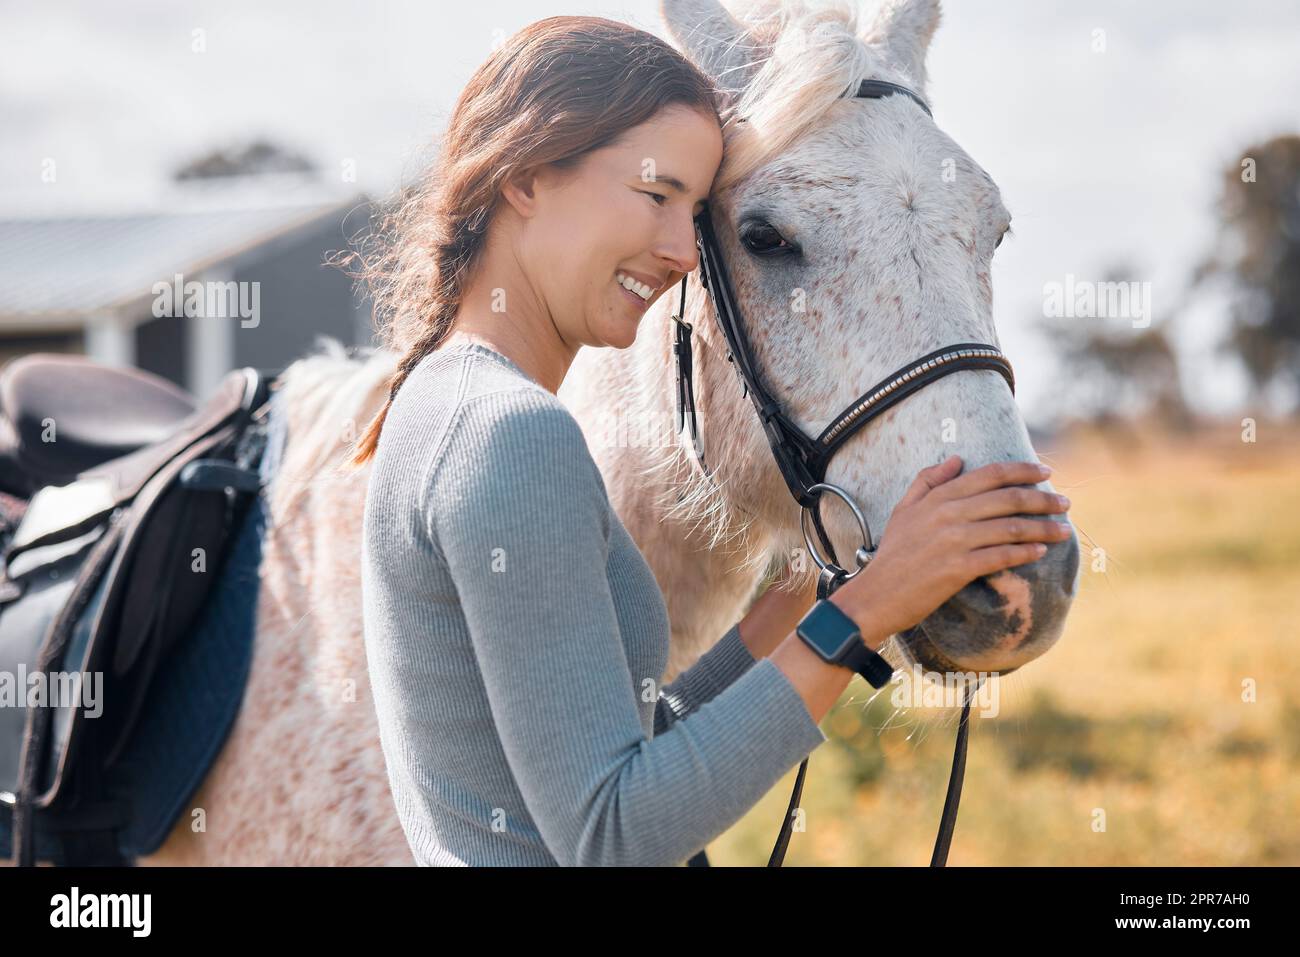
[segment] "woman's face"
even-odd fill
[[[540,290],[559,332],[569,345],[626,348],[634,342],[641,318],[649,306],[697,266],[698,255],[692,218],[702,208],[723,157],[722,135],[715,116],[674,104],[644,123],[627,131],[617,143],[587,154],[576,169],[539,171],[534,213],[525,230],[525,252],[533,284]],[[637,281],[648,300],[618,281],[627,278]]]

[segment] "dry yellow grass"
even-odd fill
[[[1063,638],[1046,656],[1002,680],[998,717],[972,721],[970,761],[949,865],[1300,865],[1300,666],[1293,651],[1300,626],[1300,429],[1262,423],[1255,443],[1243,443],[1237,422],[1182,437],[1139,426],[1125,433],[1082,432],[1039,452],[1056,469],[1052,482],[1071,497],[1085,562],[1081,589]],[[955,712],[930,709],[897,714],[883,694],[856,680],[823,725],[830,740],[812,755],[803,803],[807,830],[792,837],[787,865],[923,865],[928,863],[951,758]],[[795,777],[793,772],[751,813],[709,848],[717,865],[764,865]]]

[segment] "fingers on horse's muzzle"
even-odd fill
[[[1077,535],[1072,528],[1068,539],[1048,543],[1048,549],[1042,558],[979,578],[969,583],[954,595],[952,602],[959,605],[970,615],[986,615],[1004,611],[1011,594],[1006,588],[997,588],[994,579],[1003,574],[1013,574],[1027,583],[1029,596],[1036,602],[1056,602],[1073,598],[1076,589],[1079,565],[1079,548]]]

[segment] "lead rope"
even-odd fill
[[[967,690],[959,720],[952,766],[943,810],[930,864],[931,868],[946,866],[963,784],[968,742],[970,702],[979,686],[978,681]],[[828,598],[847,578],[847,572],[839,566],[837,555],[820,519],[820,495],[816,506],[812,510],[814,527],[830,561],[819,577],[817,592],[818,600]],[[768,863],[767,867],[781,867],[790,841],[795,816],[799,809],[808,763],[807,756],[800,765],[782,826]]]
[[[940,826],[931,860],[930,867],[945,867],[956,819],[962,788],[966,763],[970,704],[983,679],[979,679],[968,689],[960,716],[954,751],[954,756]]]
[[[767,867],[781,867],[790,841],[795,816],[799,810],[809,759],[805,757],[800,764],[782,826],[768,862]],[[838,567],[838,558],[821,521],[819,496],[812,512],[814,528],[831,562],[819,575],[817,590],[817,600],[828,598],[846,578],[848,572]]]

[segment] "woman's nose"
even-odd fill
[[[665,240],[660,252],[661,257],[670,262],[675,272],[682,274],[689,273],[697,268],[699,261],[699,253],[693,219],[687,219],[684,225],[679,221],[674,223],[671,233]]]

